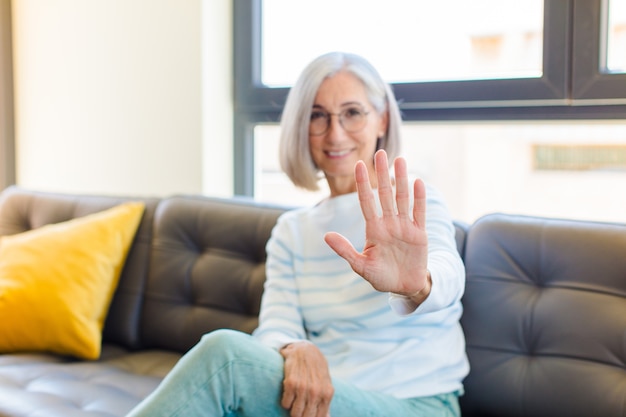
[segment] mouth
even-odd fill
[[[325,151],[325,154],[331,158],[340,158],[345,156],[351,153],[351,149],[345,149],[347,150],[331,151]]]

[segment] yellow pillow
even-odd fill
[[[84,359],[96,359],[100,356],[102,331],[107,312],[129,249],[144,211],[144,203],[130,202],[96,213],[61,223],[48,225],[22,233],[0,238],[0,353],[27,351],[44,351],[73,356]]]

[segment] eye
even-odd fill
[[[363,115],[364,111],[361,109],[357,107],[352,107],[345,109],[343,112],[344,117],[349,118],[357,118]]]
[[[321,111],[314,111],[311,113],[310,120],[313,121],[314,121],[328,118],[328,116],[325,112]]]

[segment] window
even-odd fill
[[[479,32],[480,25],[474,27],[470,25],[463,30],[465,37],[473,40],[476,53],[468,55],[476,60],[473,67],[479,67],[485,60],[484,51],[497,51],[498,45],[487,47],[488,42],[504,43],[506,39],[516,38],[527,45],[529,67],[519,67],[504,75],[500,70],[500,78],[493,78],[497,67],[493,65],[481,74],[472,76],[471,71],[451,71],[444,81],[438,80],[420,81],[420,78],[433,78],[427,75],[415,74],[409,82],[395,83],[395,92],[405,111],[434,109],[443,116],[442,109],[454,119],[459,108],[489,108],[480,111],[492,117],[492,108],[535,105],[540,101],[545,105],[563,105],[567,103],[568,70],[567,63],[569,27],[568,21],[570,5],[568,1],[550,0],[538,12],[536,0],[519,1],[505,0],[505,5],[519,8],[518,3],[527,4],[525,18],[518,31],[519,36],[504,36],[505,25],[485,32]],[[288,59],[278,58],[281,54],[271,47],[264,45],[262,23],[271,19],[263,16],[265,2],[278,2],[282,0],[236,0],[234,13],[235,93],[236,110],[244,113],[279,112],[288,91],[288,87],[278,87],[264,84],[265,53],[271,54],[282,63],[295,61],[298,71],[315,53],[300,57],[292,45],[282,46]],[[395,55],[403,61],[410,61],[407,68],[419,68],[414,58],[419,56],[412,35],[396,36],[397,30],[370,30],[378,35],[379,50],[392,48]],[[489,5],[499,5],[504,0],[484,0],[473,2],[447,0],[443,3],[481,5],[471,9],[474,16],[488,15]],[[343,15],[343,36],[358,40],[364,38],[358,28],[350,29],[352,22],[360,21],[363,16]],[[292,27],[276,39],[281,41],[288,36],[302,44],[308,36],[308,32],[292,32],[299,29]],[[389,1],[369,0],[357,4],[356,9],[383,9]],[[441,2],[404,2],[395,2],[397,8],[418,7],[425,9]],[[432,68],[441,70],[435,56],[431,53]],[[266,81],[280,84],[270,70]],[[309,20],[308,12],[306,20],[289,16],[288,21]],[[447,57],[447,67],[453,66],[450,60],[457,57]],[[403,12],[397,11],[387,18],[392,19]],[[538,36],[542,39],[539,44],[532,39]],[[388,20],[389,24],[395,27],[396,20]],[[432,42],[421,42],[426,49]],[[410,77],[403,73],[400,78],[406,80]],[[354,52],[364,51],[354,45]],[[371,22],[369,26],[377,27],[377,22]],[[336,13],[337,5],[330,8]],[[541,55],[541,60],[537,63],[537,55]],[[517,72],[516,76],[511,77],[511,72]],[[407,114],[410,119],[418,116]],[[445,14],[440,20],[448,20]],[[342,38],[336,34],[330,38]],[[431,21],[438,20],[431,15]],[[465,11],[459,10],[455,16]],[[371,48],[366,44],[362,48]],[[296,16],[303,16],[299,11]]]
[[[607,73],[626,73],[626,53],[624,48],[626,44],[626,1],[614,0],[609,0],[603,4],[608,8],[602,15],[606,21],[604,36],[606,37],[606,42],[604,58],[604,68]]]
[[[625,46],[624,0],[554,0],[518,2],[501,0],[418,2],[364,0],[356,5],[346,0],[351,7],[344,11],[336,4],[325,6],[323,1],[312,3],[324,14],[359,13],[364,8],[376,10],[381,21],[393,23],[394,31],[374,30],[379,37],[392,35],[392,42],[366,36],[368,49],[349,48],[370,58],[392,84],[400,101],[404,120],[404,154],[416,173],[442,189],[456,217],[470,221],[486,211],[511,211],[549,215],[626,221],[626,214],[616,212],[616,185],[625,179],[623,166],[582,170],[561,169],[543,170],[536,165],[537,150],[563,146],[577,156],[581,149],[619,149],[626,145],[626,76],[623,63]],[[342,20],[344,35],[318,36],[320,31],[307,28],[308,22],[330,24],[329,18],[316,18],[310,9],[305,16],[287,0],[235,0],[235,192],[268,201],[307,203],[320,198],[309,193],[298,194],[277,167],[276,156],[279,117],[290,83],[307,61],[325,50],[348,48],[339,42],[361,40],[364,29],[348,29],[352,21],[367,21],[367,14]],[[432,22],[446,22],[443,32],[437,25],[429,25],[437,42],[454,51],[455,61],[434,75],[429,67],[410,62],[418,55],[423,63],[427,56],[433,62],[450,59],[433,48],[415,43],[420,29],[406,22],[422,13],[430,16]],[[588,201],[575,203],[577,182],[596,194]],[[372,58],[375,44],[392,45],[393,55]],[[455,24],[454,15],[473,16],[466,25]],[[445,18],[435,18],[431,7],[446,9]],[[508,9],[514,10],[510,24],[506,24]],[[411,8],[401,12],[393,7]]]
[[[276,87],[292,85],[301,69],[316,56],[331,50],[351,51],[367,57],[389,82],[406,83],[421,81],[444,81],[474,79],[537,78],[542,76],[543,0],[502,0],[495,2],[488,0],[439,0],[435,2],[428,0],[386,0],[382,8],[377,0],[317,0],[307,11],[307,19],[292,19],[302,11],[302,3],[286,0],[264,0],[261,22],[261,84]],[[444,24],[431,17],[446,15]],[[285,51],[289,51],[289,60],[284,59]],[[347,25],[345,17],[353,17]],[[320,30],[320,21],[325,27]],[[398,53],[399,49],[408,53]]]

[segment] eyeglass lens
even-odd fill
[[[352,133],[357,132],[365,126],[367,112],[363,109],[358,107],[349,107],[336,114],[327,112],[322,110],[312,110],[310,122],[310,133],[314,135],[320,135],[325,133],[329,130],[331,121],[331,116],[337,116],[340,124],[345,131]]]

